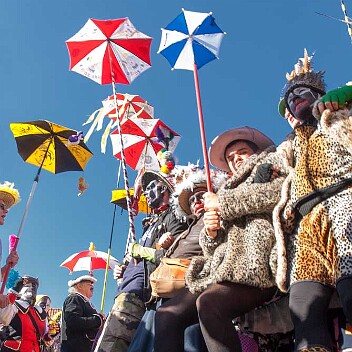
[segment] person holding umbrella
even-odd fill
[[[188,289],[179,294],[177,311],[170,308],[167,301],[156,312],[155,352],[170,351],[182,351],[184,347],[184,329],[199,320],[203,336],[209,351],[241,351],[241,343],[232,323],[233,319],[248,312],[273,298],[277,290],[276,281],[280,279],[281,270],[276,260],[276,251],[281,252],[285,248],[282,239],[276,240],[271,218],[274,207],[279,200],[283,181],[286,170],[282,163],[282,157],[276,153],[273,141],[257,129],[249,127],[242,127],[229,130],[221,134],[213,140],[209,152],[211,165],[233,174],[217,193],[207,192],[204,196],[204,226],[199,239],[204,255],[193,258],[186,274],[186,284]],[[268,172],[258,172],[259,166]]]
[[[20,195],[18,190],[14,188],[14,183],[6,181],[0,185],[0,225],[3,225],[8,212],[11,207],[16,204],[20,201]],[[13,250],[9,255],[6,260],[6,264],[1,267],[1,277],[3,277],[8,267],[12,268],[18,263],[19,257],[17,251]],[[10,301],[7,295],[0,294],[0,308],[3,308],[10,304]],[[2,245],[0,240],[0,261],[1,263],[2,251]]]
[[[139,243],[131,243],[128,252],[131,259],[126,269],[124,270],[122,280],[118,287],[118,292],[113,306],[110,312],[99,340],[95,349],[96,352],[120,352],[127,351],[130,343],[145,311],[145,303],[150,299],[149,275],[156,267],[160,263],[160,259],[176,237],[187,228],[187,224],[180,221],[176,216],[170,205],[171,195],[174,191],[173,180],[173,176],[154,171],[145,171],[141,178],[141,186],[147,199],[148,205],[153,211],[152,216],[145,219],[143,223],[144,229],[143,235]],[[115,274],[115,278],[119,279],[120,276]]]

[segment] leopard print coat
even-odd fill
[[[298,281],[307,280],[317,281],[334,287],[337,281],[343,277],[352,275],[352,224],[352,188],[348,187],[315,206],[310,213],[303,217],[300,222],[287,215],[291,213],[291,206],[295,201],[313,191],[333,184],[344,179],[352,177],[352,114],[351,105],[336,112],[325,111],[321,117],[318,127],[302,126],[295,130],[295,136],[292,146],[295,163],[289,177],[284,184],[281,199],[274,211],[274,223],[276,235],[286,236],[288,240],[287,254],[288,262],[287,282],[281,281],[280,290],[287,290],[288,286]]]
[[[223,228],[215,239],[209,237],[202,231],[200,235],[200,243],[203,249],[204,256],[194,257],[186,274],[186,283],[191,293],[200,293],[213,283],[228,281],[264,288],[275,286],[275,278],[277,271],[277,249],[274,231],[272,224],[272,210],[280,198],[280,192],[284,177],[280,177],[271,182],[263,183],[252,183],[259,164],[270,163],[279,167],[283,174],[287,171],[282,163],[282,158],[277,155],[272,147],[257,155],[252,155],[232,178],[228,180],[218,192],[221,216],[223,220]],[[284,247],[280,241],[280,247]]]

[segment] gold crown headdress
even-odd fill
[[[294,70],[286,74],[287,83],[285,85],[282,91],[281,98],[287,98],[290,92],[298,86],[304,86],[309,87],[321,94],[325,94],[325,83],[323,78],[325,71],[319,71],[315,73],[312,66],[312,60],[314,53],[310,56],[308,54],[306,49],[304,49],[304,58],[299,58],[298,62],[294,66]]]

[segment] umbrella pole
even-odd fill
[[[210,175],[210,170],[208,157],[205,132],[203,115],[202,110],[202,106],[200,92],[198,76],[198,72],[196,63],[194,63],[194,76],[196,95],[198,111],[199,122],[201,138],[203,154],[204,163],[206,175],[207,184],[207,188],[210,193],[212,191],[212,187]]]
[[[13,250],[14,251],[17,249],[18,243],[22,233],[25,221],[27,217],[30,205],[32,201],[37,185],[39,181],[39,177],[45,160],[49,149],[51,144],[53,140],[53,138],[51,138],[48,144],[48,146],[44,155],[43,159],[35,177],[34,180],[30,194],[28,198],[23,216],[20,225],[17,235],[17,237]],[[2,284],[0,290],[0,294],[4,294],[3,293],[5,289],[6,283],[11,267],[7,265],[4,275],[2,279]]]
[[[121,126],[119,116],[117,118],[118,123],[117,124],[118,132],[120,137],[121,153],[122,171],[123,169],[124,182],[126,193],[127,207],[129,218],[129,225],[130,225],[128,238],[127,241],[128,242],[132,239],[132,242],[136,242],[136,240],[134,222],[132,207],[132,201],[129,188],[128,178],[126,164],[124,151],[123,140],[121,130]],[[116,96],[116,91],[114,81],[112,84],[116,111],[118,111],[118,108]]]
[[[26,219],[28,214],[29,208],[35,192],[37,184],[38,184],[40,172],[42,168],[42,165],[41,165],[34,180],[30,194],[28,198],[23,216],[20,225],[17,235],[17,237],[13,250],[14,252],[17,248],[18,244],[24,225]],[[4,294],[3,293],[5,289],[6,283],[11,267],[7,265],[4,275],[2,279],[2,284],[0,290],[0,294]]]
[[[111,252],[112,242],[114,227],[115,218],[116,210],[117,205],[115,203],[114,207],[113,218],[112,224],[110,237],[108,251],[107,261],[105,271],[103,289],[101,304],[101,307],[100,312],[102,313],[104,312],[104,308],[106,291],[107,280],[109,267],[110,265],[110,258]]]

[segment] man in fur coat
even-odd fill
[[[347,86],[325,95],[324,72],[314,72],[311,66],[311,59],[306,52],[291,74],[287,74],[287,81],[284,91],[285,106],[294,117],[301,121],[301,125],[296,127],[292,144],[294,167],[282,190],[283,197],[274,212],[277,233],[285,234],[289,238],[288,257],[288,281],[290,297],[290,310],[295,329],[296,350],[309,351],[332,351],[332,345],[327,326],[327,311],[331,297],[336,286],[347,320],[352,321],[352,232],[351,228],[352,212],[351,208],[352,196],[351,186],[352,182],[352,155],[351,104],[347,104],[352,98],[352,87]],[[325,108],[326,102],[334,96],[339,97],[330,109],[321,113]]]
[[[204,218],[205,230],[200,233],[200,242],[204,255],[193,258],[186,276],[186,283],[189,291],[183,292],[182,304],[177,315],[170,316],[167,333],[169,344],[169,351],[180,351],[182,346],[183,329],[199,319],[202,332],[209,351],[241,351],[240,340],[233,327],[232,320],[271,299],[276,291],[277,256],[275,246],[276,242],[271,219],[272,210],[280,198],[284,170],[280,168],[281,158],[274,153],[275,147],[273,141],[255,128],[243,127],[227,131],[215,138],[210,147],[210,162],[216,167],[232,174],[232,176],[216,194],[209,192],[205,193],[205,213]],[[263,165],[267,172],[259,172],[258,168],[263,169]],[[278,177],[272,177],[273,170]],[[163,350],[155,348],[156,352]]]

